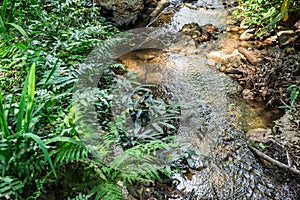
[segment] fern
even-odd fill
[[[88,195],[80,193],[81,194],[79,194],[72,198],[68,197],[67,200],[89,200],[90,199],[92,195]]]
[[[51,152],[51,155],[55,156],[54,164],[58,164],[56,163],[63,164],[63,163],[67,164],[74,161],[78,161],[77,162],[83,159],[87,158],[88,152],[88,150],[84,147],[80,146],[76,144],[67,142],[60,147],[56,149]]]
[[[24,185],[19,179],[11,177],[0,177],[0,198],[11,199],[15,199],[20,198],[20,195],[22,192]]]
[[[95,200],[101,200],[99,199],[108,200],[123,200],[122,187],[115,183],[107,182],[102,182],[102,183],[93,187],[89,194],[92,195],[94,195]]]

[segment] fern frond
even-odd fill
[[[67,164],[73,161],[75,161],[84,160],[88,155],[88,149],[86,148],[82,145],[75,144],[70,142],[65,142],[61,147],[57,148],[50,153],[51,155],[55,155],[55,158],[54,163],[57,164],[57,163],[61,164],[65,163]]]
[[[91,190],[89,194],[91,195],[95,195],[95,200],[101,200],[99,199],[106,200],[123,200],[122,187],[115,183],[107,182],[100,182],[99,185],[97,185]]]
[[[19,179],[12,177],[0,177],[0,199],[9,197],[9,199],[14,199],[20,197],[19,194],[21,194],[23,189],[24,185]]]

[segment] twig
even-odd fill
[[[280,162],[270,157],[257,149],[253,147],[249,146],[250,150],[257,155],[262,158],[274,164],[275,165],[276,165],[281,168],[284,169],[288,170],[296,174],[300,175],[300,171],[287,165]]]

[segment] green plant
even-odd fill
[[[258,0],[260,1],[252,0],[246,1],[238,0],[239,4],[238,8],[233,14],[240,18],[245,18],[248,25],[253,26],[260,28],[261,29],[257,32],[257,36],[259,37],[265,34],[273,29],[277,25],[281,22],[284,24],[286,24],[290,18],[291,19],[290,13],[300,10],[299,6],[299,2],[295,0],[272,0],[268,1]]]
[[[0,198],[23,199],[46,199],[53,189],[58,188],[56,192],[59,198],[88,199],[123,199],[122,191],[132,184],[145,183],[154,183],[154,179],[159,179],[161,173],[169,175],[172,170],[165,170],[164,155],[177,146],[172,135],[169,131],[176,132],[172,120],[177,120],[179,110],[172,107],[171,103],[153,97],[150,88],[139,86],[136,81],[132,80],[132,84],[137,86],[136,91],[141,98],[131,98],[131,107],[112,118],[111,107],[117,85],[114,73],[125,68],[118,64],[108,67],[105,85],[86,98],[97,98],[98,115],[103,133],[89,125],[89,121],[82,121],[85,112],[79,105],[73,104],[72,92],[84,65],[83,63],[89,53],[96,45],[103,44],[108,49],[113,47],[113,42],[102,42],[119,31],[101,16],[101,7],[96,7],[86,1],[71,0],[59,1],[24,1],[2,0],[0,28],[0,85],[1,89],[0,98],[0,169],[1,173],[0,182]],[[129,115],[135,113],[134,129],[126,127],[125,115]],[[92,143],[88,143],[84,140],[96,134],[97,138],[91,138]],[[151,117],[144,118],[142,113],[153,112]],[[107,51],[103,51],[100,56],[107,57]],[[84,125],[85,130],[79,128],[80,123]],[[150,132],[145,126],[151,127]]]
[[[0,166],[1,172],[2,182],[0,189],[0,193],[4,195],[10,195],[14,198],[19,198],[22,193],[26,193],[25,189],[31,185],[37,177],[32,174],[41,173],[46,164],[44,160],[48,162],[51,171],[56,177],[56,172],[47,148],[45,144],[39,136],[34,133],[34,128],[35,122],[33,114],[35,85],[35,64],[33,64],[25,81],[21,97],[18,105],[16,109],[18,110],[16,125],[12,128],[8,118],[9,112],[13,111],[12,101],[6,106],[2,98],[2,93],[0,93],[0,107],[1,143],[1,154],[0,152],[1,160]],[[40,158],[44,156],[45,159]],[[21,183],[23,184],[16,184]]]
[[[299,96],[300,88],[300,87],[294,84],[292,85],[291,85],[287,88],[287,92],[290,92],[289,99],[288,97],[289,105],[281,106],[280,107],[280,108],[284,108],[289,110],[290,111],[296,111],[296,102]]]

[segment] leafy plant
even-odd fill
[[[289,91],[290,93],[288,100],[290,104],[291,105],[280,106],[280,108],[285,108],[289,110],[290,111],[295,111],[296,109],[296,102],[299,96],[300,89],[297,85],[293,84],[294,85],[290,85],[287,89],[288,93]]]
[[[35,177],[30,174],[37,172],[41,172],[45,164],[44,159],[40,159],[43,154],[46,161],[47,161],[52,172],[56,177],[56,172],[47,148],[45,144],[39,136],[34,133],[34,125],[35,125],[33,113],[34,103],[35,81],[35,64],[33,64],[25,81],[24,86],[18,107],[17,123],[14,129],[9,122],[8,115],[12,108],[11,103],[6,106],[2,98],[2,94],[0,91],[0,112],[1,116],[0,120],[1,130],[1,162],[0,166],[1,172],[1,177],[4,177],[4,182],[0,188],[1,194],[8,194],[17,197],[22,193],[23,187],[29,187],[32,183]],[[22,185],[17,185],[12,183],[18,183],[21,181]],[[8,188],[11,192],[7,193]],[[13,194],[12,191],[16,191]]]
[[[296,0],[274,0],[266,1],[258,0],[260,1],[253,0],[245,1],[239,0],[239,5],[237,10],[232,13],[240,18],[245,18],[249,26],[255,26],[261,29],[257,32],[257,36],[259,37],[265,34],[273,29],[277,25],[281,22],[284,24],[288,22],[291,17],[290,13],[300,11],[299,4]]]

